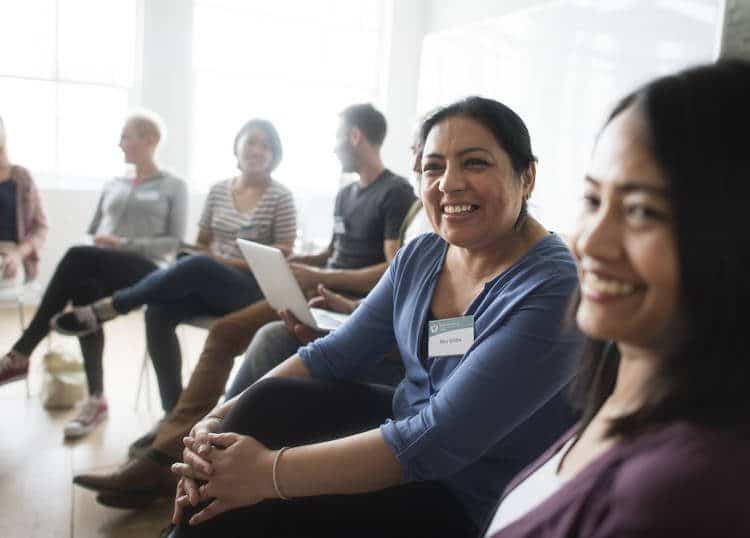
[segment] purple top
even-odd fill
[[[627,441],[621,442],[597,458],[562,486],[560,490],[527,514],[494,534],[492,538],[637,538],[697,537],[750,538],[750,504],[747,497],[750,484],[750,428],[728,430],[710,429],[679,421]],[[572,429],[535,462],[518,476],[505,491],[505,495],[554,455],[576,431]]]

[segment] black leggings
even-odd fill
[[[58,265],[50,281],[32,320],[12,349],[29,356],[49,332],[49,324],[52,317],[63,309],[69,300],[75,305],[85,305],[104,297],[111,295],[114,291],[134,284],[158,268],[150,259],[138,254],[106,248],[86,246],[77,246],[69,249]],[[101,329],[79,339],[87,376],[90,394],[99,394],[103,393],[103,378],[102,357],[104,345],[104,335]]]
[[[459,502],[446,487],[437,482],[416,482],[358,495],[331,495],[293,499],[289,501],[269,500],[256,505],[227,512],[201,525],[191,527],[184,522],[172,534],[176,537],[213,536],[225,538],[238,536],[293,537],[423,537],[449,536],[453,538],[476,536],[478,529],[467,516]],[[389,387],[293,378],[270,378],[256,383],[243,394],[223,423],[222,431],[230,431],[253,436],[271,449],[325,441],[375,428],[391,415],[393,389]],[[184,516],[185,522],[200,507]]]

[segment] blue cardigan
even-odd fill
[[[403,467],[404,480],[439,480],[452,489],[478,524],[486,517],[509,480],[574,423],[563,393],[572,376],[581,341],[580,334],[563,320],[578,277],[573,260],[562,240],[551,234],[536,244],[516,264],[486,284],[465,313],[474,315],[475,341],[463,356],[427,358],[420,355],[420,341],[427,325],[429,307],[449,244],[435,234],[423,234],[401,249],[384,276],[343,327],[298,351],[314,378],[349,379],[397,345],[406,370],[405,378],[394,393],[393,417],[381,426],[381,433]]]

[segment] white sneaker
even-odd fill
[[[92,431],[95,427],[106,419],[108,414],[108,408],[106,398],[103,396],[91,396],[81,404],[77,416],[66,424],[64,430],[65,439],[70,439],[82,437]]]

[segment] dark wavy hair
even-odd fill
[[[498,144],[508,153],[516,176],[521,177],[537,159],[533,154],[529,132],[524,122],[514,111],[504,104],[494,100],[477,96],[470,96],[448,105],[436,108],[427,114],[422,123],[418,136],[419,148],[423,147],[429,133],[435,125],[449,118],[457,116],[465,116],[475,121],[493,133]],[[528,214],[527,202],[525,198],[514,227],[518,228],[522,226]]]
[[[241,139],[250,129],[257,128],[262,130],[268,138],[271,148],[273,157],[269,166],[269,172],[273,171],[281,162],[283,154],[283,150],[281,140],[277,130],[269,120],[263,119],[255,118],[248,121],[240,128],[235,137],[233,146],[235,157],[237,154],[237,146]]]
[[[643,117],[647,130],[645,142],[664,173],[674,216],[674,227],[680,267],[679,330],[646,387],[644,402],[639,409],[614,421],[609,430],[610,435],[631,436],[655,425],[679,419],[715,426],[747,423],[750,416],[750,333],[741,323],[741,313],[750,303],[750,237],[745,229],[745,217],[750,206],[750,144],[746,133],[750,122],[750,63],[737,61],[724,61],[716,64],[700,66],[654,80],[622,99],[610,115],[605,126],[626,109],[633,106]],[[582,359],[574,385],[574,394],[582,410],[582,428],[587,425],[614,389],[619,362],[616,343],[590,340]]]

